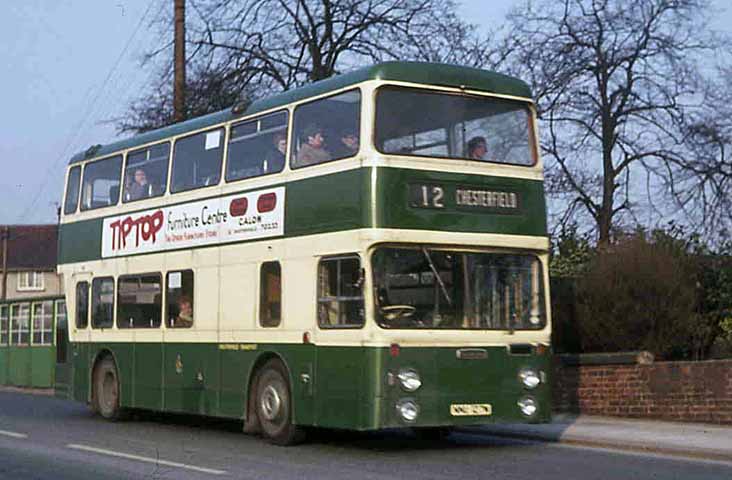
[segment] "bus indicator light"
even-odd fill
[[[245,215],[247,211],[248,207],[248,200],[246,197],[238,198],[231,200],[229,212],[232,217],[237,217]]]
[[[259,213],[264,213],[272,211],[276,208],[277,198],[274,192],[265,194],[260,195],[257,201],[257,208]]]
[[[390,355],[393,357],[398,357],[400,353],[400,347],[398,344],[394,343],[390,345]]]
[[[303,344],[310,344],[311,342],[310,337],[310,333],[306,331],[306,332],[303,333],[303,338],[302,336],[303,342]]]

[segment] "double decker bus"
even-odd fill
[[[300,441],[307,426],[362,430],[409,427],[426,434],[443,433],[451,427],[499,422],[541,422],[550,419],[549,359],[550,319],[548,296],[546,212],[534,108],[527,84],[501,74],[447,65],[390,61],[107,145],[94,147],[72,158],[68,167],[60,231],[59,271],[64,277],[69,319],[69,363],[58,383],[75,400],[86,402],[104,418],[117,419],[128,409],[147,409],[243,419],[245,432],[257,432],[276,445]]]

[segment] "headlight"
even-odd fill
[[[524,386],[529,389],[533,389],[537,387],[541,383],[541,379],[538,373],[534,369],[530,368],[523,368],[519,373],[519,377]]]
[[[419,374],[415,370],[411,369],[400,369],[398,373],[398,377],[401,387],[407,392],[413,392],[417,390],[421,387],[422,383]]]
[[[525,416],[530,417],[534,416],[538,410],[538,406],[537,401],[530,397],[522,397],[517,403],[521,411]]]
[[[408,399],[402,399],[396,404],[396,408],[398,413],[403,420],[408,423],[415,422],[419,414],[419,408],[415,401]]]

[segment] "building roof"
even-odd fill
[[[99,157],[185,133],[279,107],[284,105],[370,80],[386,80],[463,88],[527,98],[531,98],[531,90],[525,82],[499,73],[472,68],[445,64],[410,62],[384,62],[343,74],[338,75],[275,95],[262,98],[253,102],[244,110],[235,113],[233,108],[224,110],[178,123],[106,145],[92,147],[85,151],[78,153],[71,158],[70,164],[78,163],[90,158]]]
[[[3,260],[3,239],[6,232],[8,233],[7,254],[8,254],[7,265],[8,271],[32,270],[42,271],[56,269],[57,259],[58,225],[0,225],[0,270],[2,270]]]

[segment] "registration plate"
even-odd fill
[[[452,416],[488,416],[492,414],[492,406],[489,404],[452,404],[450,407],[450,412]]]

